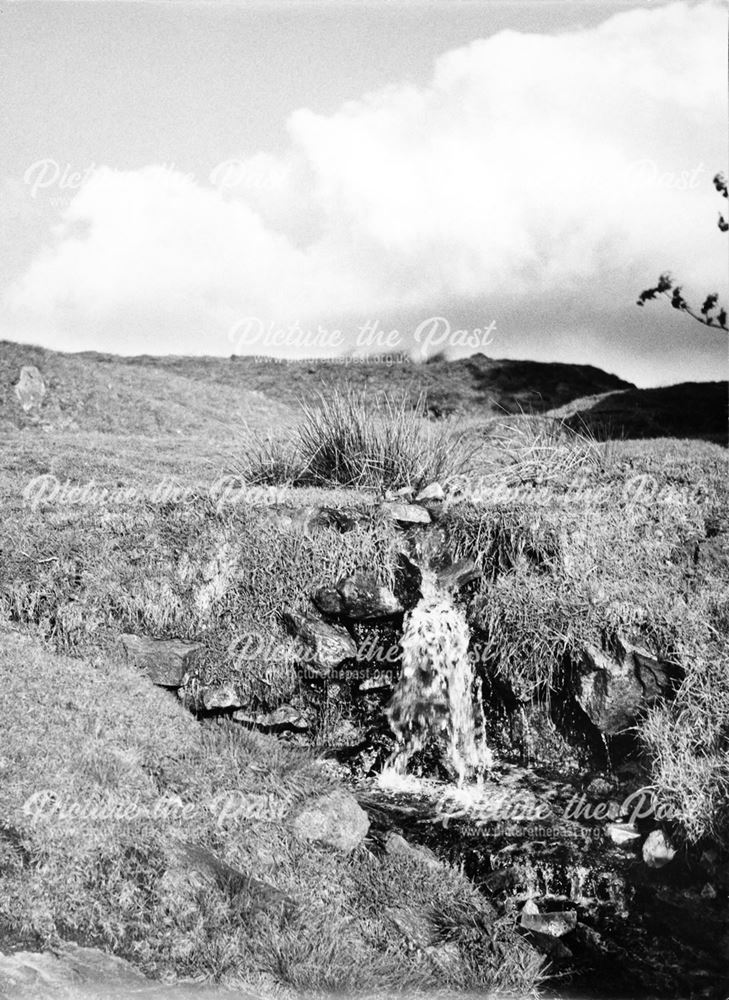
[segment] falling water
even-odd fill
[[[464,615],[445,594],[439,593],[433,572],[423,569],[421,588],[422,598],[405,619],[402,641],[402,672],[388,709],[390,724],[398,740],[398,746],[385,769],[403,776],[413,755],[424,748],[432,737],[445,737],[448,758],[456,775],[459,788],[468,779],[482,780],[484,772],[491,769],[493,760],[483,738],[483,724],[479,738],[473,712],[474,673],[468,652],[470,634]]]

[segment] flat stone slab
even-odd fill
[[[391,502],[387,502],[382,505],[382,509],[396,521],[403,524],[431,524],[431,517],[429,512],[425,507],[414,504]]]

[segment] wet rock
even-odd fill
[[[423,507],[416,504],[412,504],[392,502],[387,502],[382,505],[383,511],[388,514],[391,518],[401,524],[431,524],[431,519],[430,513]]]
[[[220,709],[241,708],[241,699],[237,694],[234,687],[230,684],[214,685],[203,688],[201,694],[201,700],[204,708],[209,711]]]
[[[319,843],[344,852],[349,853],[362,843],[369,829],[369,820],[367,815],[350,793],[340,789],[321,796],[311,801],[295,813],[292,820],[292,830],[297,839]]]
[[[403,612],[402,606],[390,589],[380,584],[374,576],[367,574],[357,574],[340,580],[334,588],[326,587],[319,588],[313,596],[314,602],[323,613],[345,617],[353,620],[367,620],[391,616]]]
[[[28,413],[39,409],[46,392],[46,387],[40,371],[34,366],[22,366],[19,379],[14,388],[16,397],[24,412]]]
[[[177,688],[182,686],[187,675],[193,672],[204,650],[203,644],[179,639],[162,640],[129,634],[121,634],[120,641],[128,660],[147,673],[153,683],[159,686]]]
[[[463,587],[469,583],[479,578],[482,574],[473,560],[467,558],[454,563],[445,569],[440,571],[437,575],[438,586],[444,590],[457,590]]]
[[[590,796],[604,798],[611,795],[613,791],[614,784],[606,779],[599,777],[592,780],[587,786],[586,793]]]
[[[287,626],[311,651],[311,656],[307,661],[307,666],[320,676],[324,677],[345,660],[357,656],[357,647],[352,637],[344,627],[328,623],[310,613],[285,612],[283,617]],[[336,606],[341,606],[341,599],[337,593],[339,600]]]
[[[596,727],[604,734],[615,735],[626,730],[633,725],[640,711],[670,694],[674,665],[662,663],[646,649],[632,643],[622,637],[618,639],[615,654],[589,645],[583,651],[581,668],[576,680],[575,695],[577,701]]]
[[[532,931],[552,937],[561,937],[575,929],[577,922],[577,915],[575,910],[544,913],[527,913],[522,911],[520,922],[524,929]]]
[[[640,834],[633,823],[612,822],[607,825],[606,832],[611,841],[618,846],[631,843],[640,838]]]
[[[438,482],[434,482],[423,489],[416,495],[415,500],[416,503],[432,500],[442,501],[445,497],[445,493],[442,485]]]
[[[648,836],[643,844],[642,853],[643,859],[646,865],[653,869],[659,869],[665,867],[675,857],[676,851],[666,834],[661,830],[654,830]]]

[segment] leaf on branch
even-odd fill
[[[726,309],[722,308],[717,315],[717,319],[718,325],[722,328],[726,330],[727,328],[727,314]]]
[[[687,308],[687,304],[682,295],[680,286],[676,286],[673,291],[671,302],[672,307],[679,310],[684,310]]]
[[[701,308],[701,314],[705,316],[715,308],[718,300],[718,296],[717,292],[712,294],[708,295]]]
[[[729,222],[719,213],[718,223],[718,228],[723,232],[727,232],[729,229]]]
[[[720,172],[713,177],[713,183],[717,191],[725,197],[729,197],[729,193],[727,185],[727,181],[723,174]]]

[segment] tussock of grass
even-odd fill
[[[248,444],[240,471],[250,482],[272,484],[284,482],[299,485],[340,486],[381,491],[409,486],[416,490],[430,483],[463,473],[469,468],[470,454],[463,435],[448,421],[428,421],[426,398],[422,395],[414,402],[403,395],[398,398],[386,395],[371,400],[365,393],[350,390],[319,398],[317,405],[302,403],[302,418],[291,441],[273,437],[255,438]]]

